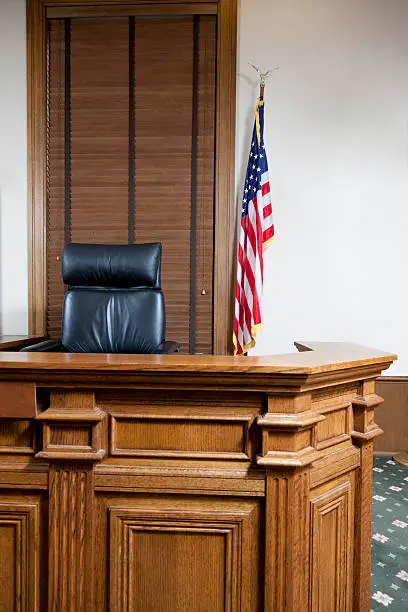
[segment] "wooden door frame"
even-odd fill
[[[27,74],[28,120],[28,245],[29,293],[28,298],[29,318],[28,325],[30,334],[44,335],[46,331],[46,165],[47,161],[46,140],[47,123],[46,118],[46,31],[47,9],[81,7],[141,5],[154,7],[158,5],[185,5],[206,4],[215,8],[218,16],[217,36],[216,117],[215,187],[214,267],[213,353],[218,354],[230,354],[232,350],[232,327],[235,269],[235,134],[236,98],[237,12],[237,0],[217,0],[207,3],[202,0],[27,0]]]

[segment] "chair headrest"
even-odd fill
[[[122,245],[81,244],[72,243],[65,246],[62,255],[62,276],[65,284],[71,286],[89,286],[122,288],[139,287],[145,287],[160,288],[161,243]]]

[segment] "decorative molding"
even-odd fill
[[[29,272],[28,283],[28,326],[30,334],[41,335],[46,334],[46,317],[45,313],[46,295],[46,259],[45,255],[46,243],[46,94],[46,20],[45,2],[41,0],[27,0],[27,114],[28,178],[28,268]]]
[[[285,402],[281,399],[277,407],[273,399],[269,398],[269,408],[280,408],[288,412],[273,413],[269,412],[257,419],[257,424],[262,430],[262,454],[257,457],[257,465],[261,467],[300,467],[308,465],[317,458],[316,440],[316,427],[318,423],[324,421],[326,417],[308,409],[301,412],[296,412],[297,407],[310,407],[310,394],[285,398]]]
[[[43,447],[35,456],[43,459],[60,461],[64,460],[71,461],[102,461],[106,451],[102,446],[102,422],[106,414],[96,407],[94,393],[88,392],[59,392],[51,392],[50,407],[35,418],[43,424]]]
[[[1,560],[0,601],[5,610],[15,610],[15,612],[40,612],[39,588],[40,582],[39,549],[38,541],[39,537],[39,503],[12,502],[0,503],[0,540],[2,544]],[[6,533],[3,541],[3,529]]]
[[[353,413],[353,429],[351,433],[353,441],[370,440],[382,434],[383,432],[381,428],[374,422],[374,408],[380,405],[385,400],[373,392],[368,394],[356,396],[352,401]]]

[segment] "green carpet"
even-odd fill
[[[370,608],[372,612],[388,610],[395,612],[408,612],[408,469],[401,468],[389,457],[375,457],[373,472],[373,504],[372,549],[371,600]]]

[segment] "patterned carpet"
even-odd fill
[[[371,612],[390,610],[394,612],[408,612],[408,469],[402,468],[389,457],[374,457],[373,484],[373,512],[372,539]]]

